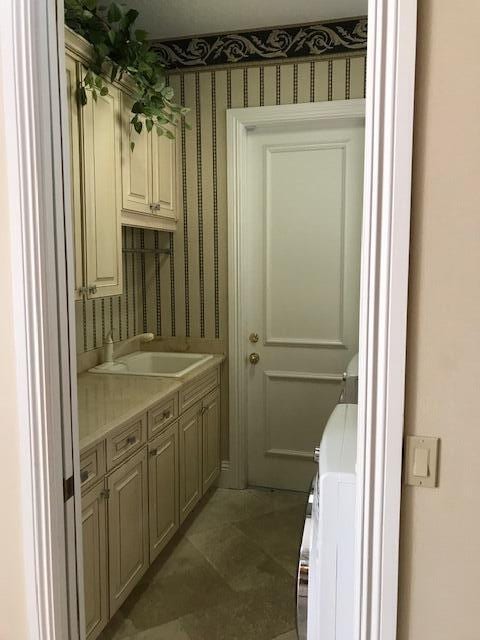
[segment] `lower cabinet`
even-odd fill
[[[217,478],[220,471],[220,390],[216,388],[182,416],[179,421],[180,483],[180,522],[183,522],[204,494]]]
[[[220,392],[218,388],[205,397],[202,402],[202,493],[204,494],[217,478],[220,472]]]
[[[108,458],[115,467],[105,477],[105,441],[82,453],[82,471],[96,483],[90,489],[86,479],[83,489],[82,508],[86,633],[86,640],[95,640],[141,578],[149,566],[164,548],[193,509],[218,476],[220,471],[220,391],[218,387],[202,396],[174,422],[169,422],[145,445],[139,450],[133,449],[129,458]],[[124,425],[108,437],[114,443],[117,436],[125,438],[130,435]],[[138,423],[144,425],[147,418],[146,413]],[[144,442],[143,437],[137,436],[135,441]],[[171,412],[178,416],[175,405]],[[119,448],[124,449],[121,438]]]
[[[149,521],[150,543],[150,563],[154,560],[170,540],[179,527],[179,458],[178,435],[178,423],[177,421],[149,444],[149,460],[148,464],[149,486]]]
[[[180,419],[179,424],[179,431],[180,479],[180,522],[182,523],[193,509],[200,499],[202,495],[202,426],[201,403],[199,403],[186,412]]]
[[[108,604],[107,546],[107,524],[106,519],[107,511],[104,486],[102,482],[88,491],[82,498],[83,563],[85,610],[86,640],[95,640],[105,626],[109,619]]]
[[[148,532],[148,491],[147,468],[147,447],[132,457],[107,477],[107,488],[109,492],[108,509],[108,547],[110,594],[110,618],[114,614],[130,593],[149,565]]]

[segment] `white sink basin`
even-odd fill
[[[90,370],[90,372],[95,373],[153,376],[178,378],[182,376],[211,359],[214,355],[208,354],[182,353],[164,352],[149,352],[137,351],[117,359],[113,363],[100,365]]]

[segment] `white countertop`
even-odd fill
[[[143,413],[153,406],[179,391],[181,387],[221,364],[225,360],[225,355],[214,355],[212,359],[180,378],[102,374],[90,373],[86,372],[79,375],[77,381],[80,451],[95,444],[106,436],[108,432],[125,422]]]

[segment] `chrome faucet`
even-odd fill
[[[110,330],[105,339],[104,344],[104,353],[103,364],[112,364],[114,361],[114,346],[112,332]],[[154,338],[154,333],[144,333],[132,337],[122,342],[122,347],[136,340],[143,342],[151,342]]]

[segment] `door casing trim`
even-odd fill
[[[364,191],[360,302],[358,439],[354,640],[395,640],[397,631],[402,443],[403,436],[410,221],[417,0],[369,0],[369,35],[367,64]],[[244,320],[242,273],[241,212],[245,202],[246,144],[248,129],[254,127],[264,108],[233,109],[227,112],[227,174],[228,196],[230,417],[230,463],[223,466],[222,486],[243,487],[246,483],[245,393],[246,382],[242,373],[245,353],[241,332]],[[267,108],[280,118],[290,119],[292,111],[310,117],[316,112],[316,104]],[[330,104],[331,115],[340,117],[348,102]]]

